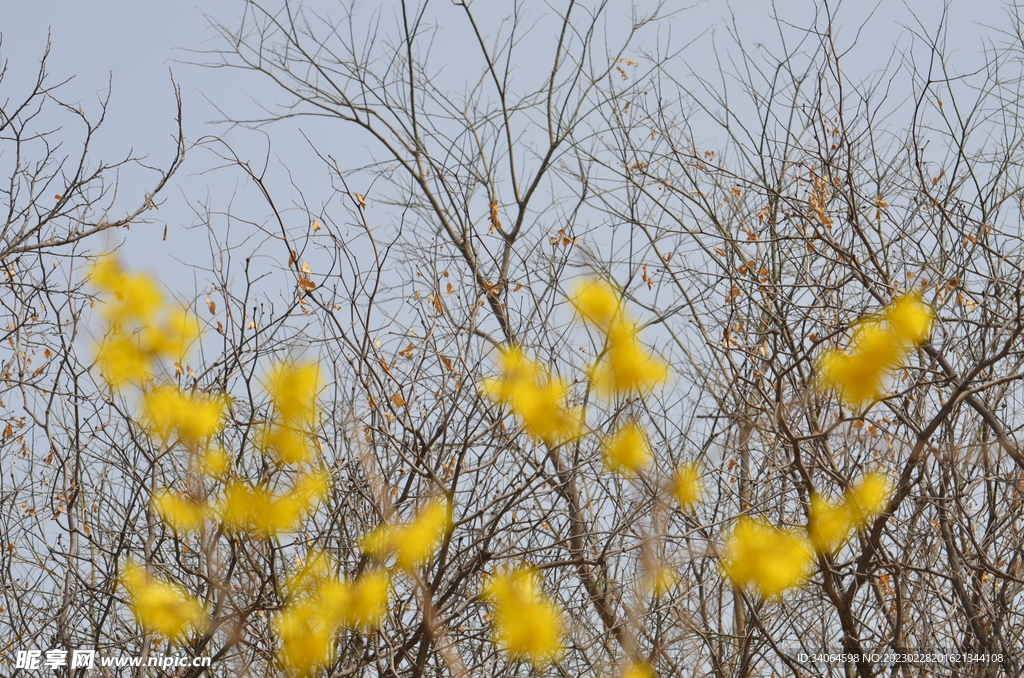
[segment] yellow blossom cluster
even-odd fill
[[[542,593],[539,573],[534,568],[524,568],[492,576],[481,592],[481,597],[492,605],[494,613],[494,638],[513,658],[526,660],[537,666],[542,666],[556,660],[562,653],[562,620],[560,610]]]
[[[877,472],[867,473],[859,483],[849,488],[845,494],[843,501],[837,504],[832,504],[815,492],[811,497],[808,531],[810,539],[816,550],[822,553],[832,553],[844,544],[852,529],[863,526],[872,518],[883,510],[891,492],[891,484],[887,477]]]
[[[139,624],[146,632],[158,634],[177,642],[182,641],[189,630],[199,629],[205,617],[205,610],[199,601],[185,592],[182,588],[173,584],[153,578],[144,567],[129,560],[122,571],[119,581],[128,593],[129,605]]]
[[[808,525],[805,531],[794,529],[780,529],[762,521],[744,516],[738,519],[727,543],[722,565],[727,575],[738,588],[753,587],[766,597],[778,595],[787,589],[802,583],[809,575],[815,551],[819,553],[831,553],[844,543],[853,527],[860,527],[883,510],[891,491],[891,485],[883,473],[871,472],[847,491],[842,503],[833,506],[817,494],[812,495]]]
[[[738,588],[753,586],[765,597],[774,596],[789,588],[801,584],[809,574],[813,553],[807,538],[798,531],[777,528],[762,521],[743,516],[737,520],[732,534],[726,545],[726,554],[722,561],[723,570]]]
[[[119,388],[129,384],[141,386],[148,382],[152,376],[154,363],[162,359],[180,361],[199,335],[198,320],[185,309],[164,313],[163,297],[153,279],[147,276],[126,274],[112,256],[105,256],[90,270],[89,280],[109,298],[104,299],[103,312],[110,322],[109,334],[97,349],[97,363],[104,377],[112,387]]]
[[[606,438],[602,445],[605,464],[610,470],[628,476],[635,476],[645,467],[650,464],[653,458],[646,435],[637,422],[631,421],[619,429],[615,434]]]
[[[396,553],[397,567],[408,570],[432,556],[439,541],[452,530],[452,505],[449,501],[435,500],[423,507],[412,521],[406,524],[390,525],[384,523],[363,537],[362,545],[365,552],[378,558],[384,559],[392,552]]]
[[[284,463],[293,464],[308,463],[312,456],[312,448],[309,431],[314,424],[317,413],[316,396],[320,381],[317,365],[310,363],[303,365],[279,365],[270,373],[266,389],[272,399],[275,416],[263,433],[263,447]]]
[[[584,320],[605,333],[606,340],[603,355],[590,369],[590,381],[599,393],[611,397],[622,395],[641,395],[666,381],[669,367],[643,347],[639,340],[636,324],[624,311],[617,293],[608,283],[598,280],[582,282],[577,288],[572,303]]]
[[[331,557],[323,553],[312,553],[302,568],[290,577],[285,586],[287,602],[273,620],[273,627],[281,643],[278,659],[289,674],[299,676],[310,675],[333,659],[335,640],[338,633],[344,629],[370,630],[379,626],[388,609],[390,578],[386,571],[379,569],[366,570],[353,581],[337,577],[338,566]]]
[[[561,444],[579,435],[582,425],[582,416],[579,408],[569,408],[564,405],[567,389],[562,381],[551,376],[544,367],[526,357],[519,346],[502,348],[498,362],[502,372],[500,377],[485,379],[482,384],[483,392],[497,403],[508,406],[522,420],[527,433],[551,445]]]
[[[865,319],[855,327],[849,350],[829,350],[820,358],[819,371],[822,384],[839,392],[845,401],[854,406],[878,399],[884,394],[886,377],[903,366],[910,348],[925,342],[929,334],[934,317],[933,310],[914,293],[898,297],[877,317]]]

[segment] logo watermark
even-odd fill
[[[17,650],[15,657],[15,668],[29,670],[55,669],[63,667],[74,669],[91,669],[97,667],[155,667],[163,669],[186,667],[210,667],[212,658],[205,656],[196,657],[154,654],[144,656],[104,656],[93,650],[42,650]]]

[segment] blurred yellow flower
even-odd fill
[[[571,300],[572,304],[585,320],[603,328],[608,328],[619,317],[621,304],[618,294],[612,286],[603,280],[598,279],[581,282],[575,288],[575,293]]]
[[[226,402],[223,398],[215,398],[186,394],[176,387],[170,386],[162,386],[145,393],[142,400],[147,431],[165,441],[169,440],[173,433],[177,433],[186,444],[193,448],[221,429]]]
[[[563,405],[567,395],[567,389],[561,381],[548,375],[547,370],[525,357],[518,347],[513,346],[502,349],[498,362],[503,374],[499,377],[483,379],[482,391],[495,402],[506,405],[521,419],[528,434],[550,444],[559,444],[578,436],[582,426],[582,414],[578,408],[568,408]]]
[[[200,529],[206,517],[206,507],[204,503],[180,496],[165,488],[161,488],[153,493],[152,500],[153,507],[164,521],[177,531],[183,533],[196,531]]]
[[[818,494],[811,494],[808,530],[809,537],[816,550],[821,553],[833,553],[846,541],[853,526],[853,520],[849,510],[845,503],[834,505],[829,502]]]
[[[903,340],[912,344],[922,344],[928,337],[934,317],[934,312],[931,307],[923,302],[919,294],[908,294],[895,299],[886,310],[884,315],[890,324]]]
[[[845,499],[845,504],[854,523],[858,526],[862,526],[884,509],[889,500],[892,490],[892,484],[884,474],[877,472],[872,472],[865,475],[859,483],[848,490]]]
[[[92,268],[89,275],[90,281],[102,290],[115,296],[117,302],[110,302],[104,306],[104,314],[114,322],[122,323],[133,320],[145,323],[155,316],[163,307],[163,296],[159,291],[154,280],[144,275],[126,275],[112,256],[103,256]]]
[[[326,474],[312,473],[298,479],[292,489],[276,495],[262,485],[253,486],[238,480],[232,480],[225,485],[223,497],[219,505],[220,518],[228,528],[266,536],[273,536],[281,532],[294,530],[313,506],[327,492],[328,482]]]
[[[336,626],[330,623],[327,617],[328,612],[311,600],[288,604],[274,619],[273,627],[282,644],[277,657],[288,674],[301,677],[308,676],[327,663],[334,657],[334,639],[337,632]]]
[[[611,470],[627,476],[635,476],[645,467],[650,464],[653,458],[645,433],[636,422],[632,421],[623,426],[613,435],[605,439],[602,447],[605,464]]]
[[[343,620],[346,626],[367,630],[379,627],[388,610],[389,594],[391,582],[387,572],[382,569],[373,569],[365,572],[350,585],[347,612]]]
[[[724,571],[737,587],[753,586],[765,597],[778,595],[787,589],[801,584],[808,576],[813,554],[812,548],[806,538],[793,531],[778,529],[762,521],[743,516],[738,519],[726,546],[726,552],[722,562]]]
[[[449,501],[435,500],[424,506],[410,523],[399,525],[380,525],[362,539],[362,547],[365,552],[383,558],[392,551],[396,552],[398,568],[410,569],[432,556],[437,544],[452,528],[451,512],[452,508]]]
[[[876,318],[863,321],[856,326],[849,351],[827,350],[820,359],[818,369],[823,386],[836,390],[851,405],[858,406],[882,396],[885,391],[884,381],[888,375],[902,367],[912,346],[923,343],[929,334],[934,314],[930,306],[922,302],[918,295],[911,294],[897,298]]]
[[[701,497],[703,493],[703,485],[700,466],[695,463],[687,463],[678,467],[673,474],[672,489],[673,494],[682,508],[687,509],[693,506]]]
[[[104,378],[112,387],[119,388],[129,384],[141,385],[151,378],[152,366],[152,360],[149,354],[143,351],[138,337],[117,334],[107,338],[101,343],[97,351],[97,362]]]
[[[147,325],[142,332],[142,336],[149,352],[155,355],[170,358],[176,361],[181,361],[202,333],[197,317],[186,309],[178,309],[171,313],[169,320],[161,327]]]
[[[216,447],[208,450],[199,458],[199,470],[204,473],[215,478],[221,479],[225,477],[231,469],[232,465],[232,461],[230,456],[227,451],[220,447]]]
[[[481,592],[481,597],[494,606],[494,639],[514,658],[524,658],[538,667],[548,664],[560,657],[562,650],[562,623],[560,610],[544,596],[541,590],[539,574],[534,569],[528,568],[492,576]]]
[[[266,389],[274,404],[278,420],[288,425],[297,427],[312,424],[317,411],[316,400],[320,382],[318,366],[314,363],[299,365],[292,365],[281,363],[274,367],[268,376]]]
[[[341,580],[335,573],[338,567],[333,558],[321,552],[311,552],[303,566],[285,582],[287,602],[273,621],[273,626],[282,644],[278,657],[287,672],[294,675],[306,676],[330,661],[334,655],[334,640],[342,628],[357,628],[368,630],[377,627],[387,612],[390,586],[390,579],[386,571],[378,569],[366,571],[354,581]]]
[[[173,641],[182,641],[188,629],[199,630],[205,615],[203,607],[198,600],[189,595],[180,587],[167,582],[156,580],[150,577],[143,566],[129,561],[121,574],[120,583],[128,592],[129,604],[138,622],[146,632],[162,635]]]
[[[608,340],[606,350],[603,356],[591,369],[591,381],[599,393],[606,396],[642,394],[665,382],[668,376],[668,366],[642,346],[638,338],[636,329],[632,325],[625,322],[616,322],[608,329]]]
[[[660,598],[671,590],[679,582],[679,575],[674,569],[664,564],[659,563],[648,567],[644,567],[643,577],[641,581],[644,591],[656,598]]]
[[[262,442],[265,451],[271,452],[284,463],[291,464],[300,464],[309,463],[313,454],[313,447],[309,435],[300,430],[285,425],[274,425],[264,429]]]

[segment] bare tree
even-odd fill
[[[238,173],[256,198],[245,210],[195,201],[212,241],[207,286],[191,304],[206,319],[201,354],[167,369],[166,381],[184,392],[233,398],[216,437],[238,481],[287,493],[304,473],[268,455],[262,436],[277,414],[267,374],[275,363],[316,359],[322,375],[313,464],[331,472],[331,490],[293,529],[252,535],[214,516],[197,533],[174,529],[151,502],[166,487],[216,500],[227,483],[199,473],[182,441],[157,441],[125,397],[89,380],[86,363],[66,359],[83,391],[50,391],[53,402],[89,408],[59,435],[91,433],[72,481],[65,483],[57,524],[97,496],[88,549],[65,551],[59,576],[48,553],[12,563],[53,591],[64,576],[64,608],[22,583],[7,595],[21,639],[63,632],[60,642],[142,654],[156,650],[214,657],[212,666],[181,668],[178,675],[287,673],[285,617],[295,598],[295,577],[317,553],[330,554],[334,577],[353,582],[387,563],[364,539],[381,525],[409,525],[428,502],[443,496],[453,505],[453,523],[428,559],[393,569],[389,607],[378,628],[339,630],[328,661],[310,672],[329,676],[612,675],[647,666],[662,675],[1021,675],[1021,455],[1013,404],[1020,388],[1022,313],[1018,101],[1024,40],[1016,33],[995,34],[982,71],[963,76],[954,72],[942,25],[917,27],[915,49],[895,54],[889,71],[865,80],[851,78],[834,6],[822,1],[807,27],[776,26],[789,45],[779,54],[748,48],[735,27],[720,54],[720,81],[682,70],[687,50],[656,41],[667,4],[623,20],[610,3],[512,4],[498,20],[472,3],[393,3],[366,14],[347,2],[330,16],[286,0],[273,7],[249,0],[239,26],[219,26],[224,47],[214,65],[257,73],[276,86],[259,117],[225,114],[245,125],[299,124],[333,182],[332,194],[316,201],[304,190],[294,198],[219,138],[200,141],[222,171]],[[839,546],[816,552],[807,580],[774,596],[738,584],[724,570],[742,516],[798,534],[806,530],[820,497],[837,502],[873,471],[891,479],[887,504]],[[934,326],[871,400],[852,404],[822,382],[822,355],[851,345],[864,323],[910,293],[936,311]],[[569,300],[579,277],[608,279],[674,377],[665,388],[603,396],[593,367],[615,349],[600,325],[581,323]],[[563,610],[563,651],[555,662],[532,664],[505,651],[486,582],[527,562],[537,569],[544,593]],[[538,435],[520,409],[488,398],[486,385],[513,345],[568,385],[566,408],[582,408],[582,433],[564,440]],[[138,626],[117,574],[130,556],[205,603],[206,621],[179,647]],[[608,435],[630,420],[646,429],[655,458],[632,478],[611,472],[605,462]],[[675,472],[695,460],[703,469],[704,497],[691,508],[672,499]],[[368,161],[352,162],[329,150],[323,132],[370,146]],[[20,531],[33,524],[26,507],[9,513]],[[455,65],[446,47],[462,40]],[[528,50],[532,70],[516,66]],[[33,430],[58,430],[41,418]],[[841,652],[837,663],[813,657]]]

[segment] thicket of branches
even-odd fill
[[[178,675],[281,675],[279,616],[289,603],[291,576],[319,552],[331,555],[339,577],[358,578],[378,565],[361,539],[381,524],[408,522],[430,499],[450,499],[453,524],[427,560],[394,572],[388,611],[377,628],[338,631],[331,660],[316,676],[613,676],[632,663],[668,676],[877,675],[891,668],[863,660],[829,667],[798,662],[800,652],[977,652],[1001,659],[956,667],[956,675],[1020,676],[1024,627],[1020,419],[1022,304],[1021,81],[1024,34],[995,34],[982,71],[958,76],[939,29],[920,28],[913,50],[894,54],[888,72],[851,81],[829,2],[801,29],[778,25],[790,43],[781,54],[746,48],[739,34],[720,54],[721,75],[682,72],[686,50],[654,39],[667,5],[635,12],[625,29],[610,3],[514,4],[500,22],[473,3],[394,3],[368,13],[348,2],[328,16],[286,1],[272,5],[248,1],[240,24],[219,26],[223,50],[202,56],[203,63],[259,74],[264,117],[233,121],[263,127],[302,122],[371,149],[372,163],[351,168],[311,137],[335,193],[293,202],[221,141],[204,140],[189,153],[212,152],[264,199],[248,212],[225,215],[196,201],[213,243],[191,309],[203,322],[202,338],[186,360],[155,365],[156,379],[197,395],[232,397],[214,442],[228,452],[235,477],[280,491],[295,481],[296,471],[264,455],[260,434],[276,414],[266,377],[282,361],[315,361],[320,371],[314,463],[330,473],[330,489],[295,528],[270,537],[238,532],[211,518],[199,533],[173,529],[150,502],[163,487],[217,495],[217,479],[199,476],[186,444],[157,440],[139,418],[136,394],[111,388],[94,363],[103,299],[84,277],[100,246],[87,237],[140,219],[180,163],[183,142],[135,213],[115,221],[103,214],[114,165],[91,166],[88,144],[96,124],[65,104],[43,76],[24,104],[0,110],[0,162],[5,173],[2,294],[10,353],[5,357],[0,628],[5,662],[21,647],[95,648],[103,653],[177,652],[214,657],[211,668],[180,669]],[[799,528],[808,523],[813,494],[836,500],[875,470],[893,483],[889,504],[834,553],[816,554],[808,581],[775,597],[734,586],[720,565],[738,516]],[[824,351],[848,346],[862,319],[913,291],[935,310],[933,330],[871,402],[853,406],[819,382]],[[609,279],[673,377],[666,385],[626,397],[604,398],[592,388],[591,366],[606,349],[604,334],[580,322],[569,300],[580,277]],[[488,578],[530,563],[564,619],[563,651],[555,663],[535,665],[508,655],[492,634],[494,609],[480,596]],[[541,441],[480,389],[512,344],[568,383],[568,404],[587,411],[582,434],[567,442]],[[130,558],[204,602],[205,622],[177,644],[139,627],[123,577]],[[602,459],[601,437],[631,419],[643,424],[655,461],[633,479],[609,471]],[[82,153],[65,160],[42,116],[47,109],[84,124]],[[703,468],[704,497],[690,509],[671,498],[672,473],[688,461]],[[657,596],[644,582],[661,567],[677,579]],[[950,667],[904,664],[899,675],[954,674]],[[457,37],[459,62],[446,50]]]

